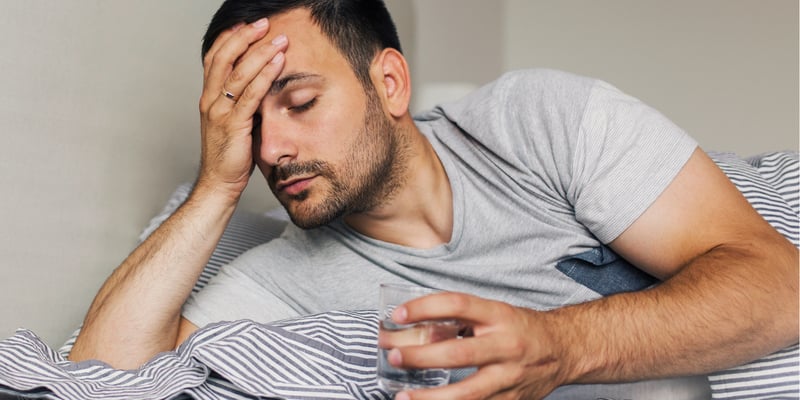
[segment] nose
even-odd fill
[[[284,124],[264,118],[260,124],[260,131],[255,139],[257,148],[258,156],[261,161],[272,167],[289,162],[297,157],[297,146],[293,139],[290,128]]]

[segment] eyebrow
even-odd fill
[[[273,81],[273,82],[267,93],[269,95],[275,95],[279,93],[288,85],[295,82],[301,82],[307,80],[322,80],[324,79],[321,75],[308,73],[293,73],[277,79]]]

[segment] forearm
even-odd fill
[[[83,327],[70,356],[74,361],[92,358],[100,359],[117,368],[136,368],[155,354],[162,351],[171,350],[175,345],[181,308],[214,249],[235,207],[235,199],[212,190],[196,189],[183,205],[137,248],[127,258],[111,275],[97,294],[86,316]]]
[[[570,367],[573,381],[582,382],[611,382],[708,373],[744,363],[796,342],[798,338],[798,289],[797,282],[798,250],[786,241],[763,242],[755,244],[729,245],[716,248],[691,262],[679,273],[659,286],[650,290],[613,296],[596,301],[547,313],[555,336],[563,339],[565,359]]]

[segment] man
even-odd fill
[[[397,399],[541,398],[563,383],[616,382],[707,373],[751,360],[797,342],[798,250],[771,228],[691,139],[657,112],[602,82],[553,71],[528,71],[509,74],[465,99],[438,109],[415,121],[409,116],[410,78],[391,19],[381,2],[364,0],[230,1],[226,1],[212,20],[204,42],[204,89],[201,97],[202,157],[199,176],[190,198],[113,273],[96,297],[71,355],[73,360],[99,358],[119,368],[135,368],[158,352],[173,349],[200,326],[220,319],[251,318],[264,322],[325,310],[374,308],[378,282],[412,282],[454,291],[413,301],[394,312],[397,323],[454,317],[472,326],[472,336],[463,340],[391,350],[389,362],[401,367],[479,367],[476,373],[462,382],[440,388],[398,394]],[[195,297],[190,291],[221,235],[256,165],[297,227],[289,227],[283,236],[242,256]],[[587,254],[598,254],[610,275],[640,271],[664,282],[647,290],[620,293],[595,286],[569,265]],[[615,253],[637,267],[632,271]]]

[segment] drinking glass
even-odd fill
[[[391,366],[387,359],[388,352],[393,348],[407,346],[424,345],[458,337],[461,325],[457,320],[446,320],[424,321],[412,324],[398,324],[392,321],[391,315],[395,308],[413,299],[435,293],[440,290],[419,286],[400,284],[381,284],[380,289],[378,366],[377,365],[378,381],[382,388],[391,393],[406,390],[435,387],[445,385],[449,382],[451,373],[449,369],[439,368],[415,369],[402,369]]]

